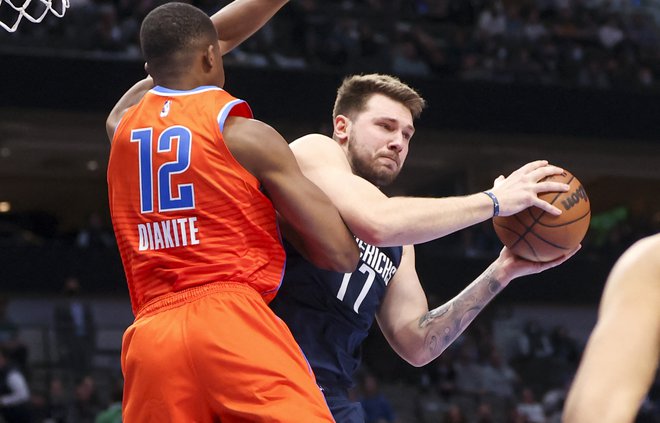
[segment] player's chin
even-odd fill
[[[374,183],[378,186],[384,187],[390,185],[395,180],[399,173],[398,169],[394,170],[386,168],[376,173],[374,177]]]

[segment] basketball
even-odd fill
[[[586,191],[577,178],[565,170],[562,174],[554,175],[544,179],[568,184],[571,188],[566,192],[549,192],[540,194],[539,197],[562,210],[562,214],[558,216],[552,215],[536,207],[531,207],[511,216],[493,218],[495,232],[504,245],[508,247],[513,253],[530,261],[543,262],[551,261],[569,252],[579,245],[586,233],[590,222],[590,203]]]

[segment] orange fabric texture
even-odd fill
[[[202,87],[189,91],[177,91],[155,86],[139,103],[124,114],[113,139],[108,168],[108,179],[110,210],[136,319],[125,333],[122,348],[122,366],[125,384],[122,420],[127,423],[200,422],[334,422],[303,354],[286,326],[267,306],[280,285],[285,259],[272,203],[259,189],[259,182],[233,158],[224,141],[221,131],[228,116],[252,117],[249,106],[217,87]]]
[[[208,423],[220,421],[224,423],[255,422],[334,422],[309,367],[286,325],[274,315],[260,296],[249,287],[239,284],[216,283],[198,287],[170,295],[149,304],[124,335],[122,350],[122,367],[126,375],[124,388],[125,398],[123,420],[128,423],[176,423],[187,422]]]
[[[126,275],[134,313],[138,313],[144,303],[159,296],[212,281],[228,281],[246,283],[270,300],[279,286],[285,259],[277,227],[275,211],[269,199],[259,191],[259,182],[237,162],[226,147],[220,129],[226,117],[233,115],[251,117],[251,111],[245,102],[236,99],[220,88],[208,87],[182,92],[156,88],[147,93],[140,103],[127,111],[117,128],[112,144],[108,168],[109,201],[113,224]]]

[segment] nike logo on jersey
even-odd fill
[[[169,114],[170,108],[171,100],[166,100],[160,113],[160,117],[165,117]]]

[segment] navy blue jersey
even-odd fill
[[[360,345],[367,336],[388,285],[400,263],[403,249],[399,247],[378,248],[356,239],[360,249],[360,259],[355,272],[344,274],[319,269],[305,259],[289,244],[285,243],[287,258],[284,280],[276,297],[271,303],[271,307],[286,323],[312,366],[319,385],[325,388],[344,389],[352,386],[353,375],[360,363]]]

